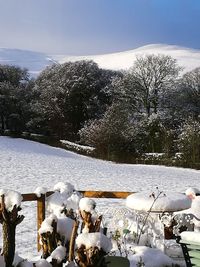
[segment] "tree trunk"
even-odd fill
[[[15,251],[15,238],[16,226],[22,222],[24,218],[24,216],[22,215],[18,215],[18,211],[22,209],[18,206],[14,205],[12,211],[7,211],[6,209],[4,200],[5,196],[3,195],[1,196],[0,207],[0,223],[2,224],[3,232],[3,254],[5,262],[5,266],[8,267],[13,267],[12,264],[14,259]]]
[[[154,103],[154,113],[157,114],[158,104],[158,91],[159,90],[155,89],[154,94],[153,105]]]
[[[146,110],[147,116],[150,117],[150,111],[151,109],[149,101],[147,103]]]
[[[15,237],[16,225],[9,222],[8,224],[6,221],[4,221],[2,226],[3,228],[3,253],[6,266],[7,267],[12,267],[13,259],[14,261],[15,249]]]
[[[4,118],[3,114],[1,114],[1,129],[3,133],[5,129]]]

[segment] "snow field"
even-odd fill
[[[53,148],[46,145],[31,141],[0,136],[0,189],[6,189],[19,191],[21,193],[27,193],[34,192],[37,187],[46,187],[48,191],[52,190],[54,185],[59,182],[69,182],[73,184],[77,190],[132,191],[132,192],[147,191],[152,192],[158,186],[160,190],[168,190],[178,192],[184,192],[189,187],[195,187],[200,188],[200,171],[180,168],[173,168],[161,166],[118,164],[90,158],[57,148]],[[36,241],[37,237],[36,228],[36,202],[22,202],[22,212],[25,216],[25,220],[17,227],[17,250],[22,257],[32,258],[38,255],[36,248]],[[125,200],[109,200],[101,199],[97,201],[97,209],[105,213],[113,205],[121,207],[125,205]],[[0,235],[0,241],[2,240]]]

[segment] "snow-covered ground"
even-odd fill
[[[5,188],[16,190],[25,193],[34,192],[37,186],[44,186],[51,190],[56,183],[62,181],[71,183],[79,190],[93,190],[128,191],[153,191],[157,185],[160,190],[167,190],[179,192],[183,192],[189,187],[195,187],[200,188],[200,171],[188,169],[159,166],[121,164],[94,159],[76,154],[59,148],[55,148],[35,142],[21,139],[15,139],[0,136],[0,189]],[[36,246],[36,211],[35,202],[30,203],[23,203],[23,213],[26,217],[18,228],[17,243],[17,250],[25,256],[31,258],[37,255]],[[102,199],[99,203],[103,208],[108,207],[108,202]],[[116,200],[112,202],[119,205],[124,205],[124,201]]]

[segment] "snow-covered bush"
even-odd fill
[[[96,233],[85,233],[79,234],[76,240],[76,244],[79,249],[83,244],[87,250],[88,249],[92,247],[96,247],[100,250],[101,249],[107,253],[109,253],[112,247],[112,245],[110,239],[103,234],[99,232],[94,232]]]
[[[81,142],[94,147],[99,156],[108,158],[109,159],[114,159],[122,155],[122,151],[124,153],[129,151],[133,152],[132,149],[132,139],[130,138],[131,126],[129,123],[129,118],[126,110],[123,110],[120,104],[114,104],[109,107],[102,118],[98,120],[97,119],[89,122],[79,131]]]
[[[69,243],[71,236],[73,225],[75,221],[78,216],[78,205],[82,195],[75,191],[74,186],[69,183],[58,182],[54,187],[54,192],[47,200],[47,210],[50,214],[43,222],[40,229],[39,228],[39,232],[41,239],[41,243],[43,250],[43,258],[48,258],[51,254],[57,247],[59,245],[65,246],[66,252],[67,254],[69,251]],[[39,196],[44,192],[43,188],[40,188],[35,191]]]
[[[82,264],[86,264],[84,266],[100,266],[98,265],[103,266],[103,260],[105,255],[108,254],[112,247],[112,245],[110,239],[103,234],[98,232],[94,232],[96,233],[85,233],[79,234],[76,240],[77,249],[76,252],[76,260],[78,264],[78,266],[83,266]]]
[[[78,144],[65,140],[60,140],[60,142],[64,145],[66,149],[74,151],[82,154],[89,155],[93,155],[94,153],[95,148],[90,146],[86,146]]]
[[[66,254],[66,248],[63,246],[58,246],[51,254],[52,261],[53,260],[55,260],[59,263],[63,262],[65,259],[67,255]]]
[[[43,253],[43,257],[48,259],[54,265],[56,260],[58,265],[69,260],[68,265],[73,260],[75,255],[77,266],[82,266],[85,256],[83,255],[87,254],[87,266],[96,266],[96,263],[103,259],[103,258],[110,250],[112,245],[110,239],[100,232],[101,230],[101,224],[102,216],[98,216],[96,209],[96,202],[92,199],[86,197],[84,198],[77,192],[71,184],[67,183],[59,183],[54,186],[54,192],[47,200],[47,209],[50,214],[43,222],[39,231]],[[42,190],[37,189],[36,192],[40,193]],[[75,243],[77,246],[75,249]]]

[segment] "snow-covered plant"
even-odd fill
[[[62,246],[58,246],[51,254],[51,263],[53,267],[62,267],[67,255],[66,254],[66,248]]]
[[[156,192],[154,192],[148,196],[153,199],[153,200],[152,204],[145,217],[140,228],[138,233],[137,234],[137,244],[139,244],[141,236],[142,236],[143,233],[144,235],[144,229],[146,225],[146,224],[151,212],[152,212],[152,209],[155,203],[162,194],[166,195],[162,192],[164,191],[159,191],[158,187],[156,187]]]
[[[145,265],[144,260],[143,262],[142,257],[140,257],[140,259],[136,265],[138,267],[144,267]]]
[[[102,216],[98,216],[98,215],[95,209],[96,207],[96,202],[92,199],[85,197],[80,200],[79,205],[79,217],[77,218],[73,228],[70,242],[70,246],[69,261],[73,261],[74,257],[77,264],[79,267],[88,266],[94,267],[98,265],[99,266],[103,266],[104,260],[104,256],[110,251],[111,247],[111,243],[110,239],[100,232],[100,225],[102,220]],[[75,243],[77,247],[75,250]],[[81,226],[79,227],[80,222],[81,222]]]
[[[75,247],[75,242],[77,234],[79,233],[83,234],[99,232],[102,217],[97,214],[95,210],[96,205],[95,201],[89,198],[81,198],[81,195],[77,192],[71,184],[67,183],[59,183],[54,186],[54,193],[48,198],[47,203],[48,212],[50,213],[50,216],[46,218],[43,222],[39,231],[43,253],[43,258],[51,257],[51,262],[53,267],[59,267],[63,261],[69,260],[69,264],[73,263]],[[99,241],[101,244],[103,237],[99,235]],[[82,222],[82,225],[79,229],[79,222]],[[103,253],[99,247],[98,253]],[[66,256],[60,257],[56,257],[61,254]],[[91,256],[91,260],[92,262],[92,257],[90,252],[89,257]],[[36,190],[40,192],[42,190]],[[58,259],[62,258],[62,260]]]
[[[149,224],[154,223],[153,219],[149,217],[155,203],[161,194],[165,195],[156,188],[156,192],[151,193],[149,196],[150,200],[150,204],[148,212],[146,213],[129,214],[129,210],[122,212],[119,209],[115,211],[116,214],[109,224],[111,231],[109,232],[113,243],[113,248],[111,252],[112,255],[118,255],[122,256],[127,257],[134,254],[134,251],[132,245],[134,244],[136,245],[149,246],[151,245],[150,233],[153,229],[149,229]],[[159,235],[159,229],[158,232]]]
[[[119,251],[119,255],[122,256],[126,256],[127,258],[128,254],[128,250],[126,248],[126,243],[125,239],[126,239],[124,235],[120,233],[120,232],[118,229],[113,232],[110,232],[112,240],[113,246],[114,251],[111,252],[112,255],[116,255],[116,251],[118,250]]]
[[[76,261],[79,267],[86,266],[94,267],[99,266],[105,266],[104,257],[107,253],[108,254],[112,247],[112,245],[110,239],[103,234],[99,233],[95,232],[97,233],[83,233],[79,235],[78,236],[76,240],[77,249],[76,254]]]
[[[84,233],[99,232],[100,230],[100,226],[102,218],[102,216],[98,216],[98,215],[95,210],[96,204],[97,203],[93,200],[89,198],[85,197],[86,198],[82,198],[79,203],[80,216],[82,220],[82,232]]]
[[[122,208],[117,208],[119,207],[114,208],[112,207],[107,210],[103,215],[103,219],[102,223],[103,227],[107,229],[107,236],[111,239],[112,243],[112,249],[110,253],[109,254],[114,256],[118,256],[127,257],[133,254],[134,253],[131,244],[134,244],[136,241],[136,236],[137,228],[135,216],[130,210],[124,207]]]
[[[74,143],[75,142],[71,142],[66,140],[60,140],[60,142],[64,145],[66,149],[70,150],[83,154],[90,155],[94,154],[94,152],[95,148],[90,146],[86,146]]]
[[[63,259],[63,260],[67,258],[66,257],[69,251],[69,244],[72,232],[74,222],[75,221],[68,217],[61,217],[57,218],[56,216],[52,214],[44,220],[39,231],[41,244],[42,246],[42,257],[46,259],[50,256],[54,259],[54,260],[59,261],[57,255],[65,255]],[[54,263],[53,267],[56,263],[53,260]]]
[[[41,226],[38,232],[39,232],[41,245],[42,245],[42,258],[46,259],[46,258],[50,256],[50,255],[57,246],[58,244],[59,236],[58,238],[57,227],[57,218],[55,215],[51,215],[43,221]]]
[[[43,253],[43,258],[49,257],[54,250],[59,246],[57,245],[62,245],[65,249],[67,254],[69,251],[69,243],[71,236],[73,225],[78,216],[78,205],[82,195],[75,191],[74,186],[69,183],[64,183],[60,182],[55,185],[54,188],[55,193],[50,196],[47,201],[47,209],[50,214],[50,216],[45,219],[42,224],[39,230],[39,234],[40,234]]]
[[[80,199],[82,198],[82,196],[79,192],[74,189],[74,186],[69,183],[65,183],[59,182],[54,187],[54,189],[55,193],[48,197],[47,202],[47,211],[54,214],[59,217],[63,214],[68,217],[75,219],[77,216],[78,211],[79,207],[78,207]]]

